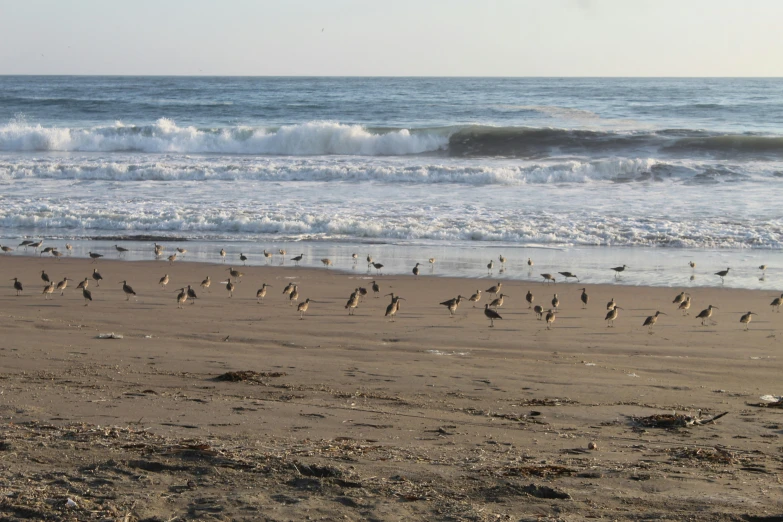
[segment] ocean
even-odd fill
[[[681,286],[721,285],[715,271],[732,268],[726,287],[783,289],[783,79],[465,78],[79,77],[0,76],[0,244],[15,246],[22,238],[45,238],[47,244],[73,243],[75,256],[98,250],[112,256],[114,243],[130,248],[129,259],[151,259],[152,241],[189,248],[185,260],[218,261],[217,251],[225,247],[231,258],[245,252],[253,264],[265,264],[262,250],[306,253],[305,264],[319,267],[322,256],[334,259],[336,268],[365,273],[366,261],[353,265],[350,254],[371,255],[384,264],[386,273],[409,273],[416,261],[425,264],[424,274],[540,280],[540,272],[572,271],[586,282]],[[630,265],[619,281],[609,267]],[[509,258],[502,275],[497,257]],[[493,258],[496,265],[491,274],[485,266]],[[770,265],[762,278],[758,264]]]

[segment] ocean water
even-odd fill
[[[629,264],[623,284],[720,285],[713,272],[731,266],[734,272],[726,285],[775,289],[783,283],[783,176],[783,79],[618,79],[28,77],[0,76],[0,242],[14,246],[20,238],[43,237],[50,243],[77,245],[75,256],[123,242],[137,258],[149,257],[151,241],[188,245],[190,260],[214,260],[218,249],[252,254],[252,262],[263,264],[262,249],[299,251],[315,266],[321,257],[333,257],[342,269],[363,271],[366,266],[351,264],[350,252],[381,259],[389,273],[408,273],[414,263],[438,257],[431,274],[535,279],[541,271],[571,270],[591,282],[615,281],[611,266]],[[501,253],[511,260],[503,274],[487,273],[486,264]],[[762,281],[757,265],[771,265]],[[529,256],[537,262],[533,271],[524,263]],[[687,267],[688,260],[697,260],[696,272]]]

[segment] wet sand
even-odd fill
[[[223,284],[228,266],[211,264],[72,259],[0,258],[4,283],[0,297],[0,512],[6,519],[101,520],[501,520],[637,520],[641,517],[674,520],[759,520],[783,514],[782,460],[783,408],[763,407],[762,394],[782,395],[779,318],[768,306],[775,292],[712,288],[692,289],[691,315],[685,318],[670,301],[679,290],[615,285],[586,286],[590,305],[582,310],[579,284],[504,283],[503,319],[491,329],[482,309],[464,301],[452,319],[439,301],[491,287],[493,280],[443,278],[396,276],[366,274],[362,261],[352,273],[317,268],[236,267],[246,273],[230,300]],[[528,289],[542,305],[558,292],[562,309],[549,332],[524,301]],[[706,418],[729,412],[714,423],[669,429],[650,425],[674,413]],[[351,291],[376,279],[382,288],[378,299],[370,293],[350,317],[344,307]],[[281,293],[287,282],[298,282],[301,299],[313,299],[303,321]],[[41,269],[53,279],[73,278],[64,294],[44,300]],[[90,284],[93,300],[87,307],[76,284],[95,269],[105,278],[100,285]],[[191,283],[200,299],[178,310],[175,290]],[[383,317],[390,291],[405,298],[394,323]],[[611,297],[623,308],[613,329],[602,320]],[[641,322],[657,310],[665,311],[651,336]],[[709,304],[719,307],[706,327],[694,316]],[[254,295],[263,282],[274,285],[261,305]],[[746,333],[738,318],[750,310],[758,313]],[[120,281],[126,279],[138,295],[127,302]],[[24,295],[16,297],[11,276],[25,283]],[[213,281],[209,292],[196,286],[208,274]],[[156,283],[167,272],[172,280],[164,290]],[[98,339],[109,332],[123,339]]]

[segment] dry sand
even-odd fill
[[[759,396],[781,393],[780,317],[767,306],[776,292],[694,288],[691,316],[683,317],[671,303],[675,289],[587,285],[591,306],[581,309],[579,285],[507,282],[503,318],[491,330],[482,310],[464,301],[453,319],[439,301],[491,287],[492,280],[367,275],[362,264],[349,273],[318,268],[248,267],[231,300],[224,287],[227,266],[190,263],[55,260],[34,257],[0,257],[2,278],[20,277],[26,291],[18,298],[7,281],[0,292],[0,519],[99,520],[585,520],[780,520],[782,513],[783,408],[765,407]],[[343,307],[352,290],[377,278],[383,295],[391,291],[406,298],[395,323],[383,318],[389,297],[367,296],[351,318]],[[670,429],[648,425],[640,418],[673,412],[706,418],[728,411],[715,423]],[[562,309],[550,332],[528,307],[523,297],[528,289],[544,304],[558,291]],[[178,310],[175,289],[198,283],[208,274],[212,279],[211,293],[197,287],[199,301]],[[280,292],[290,280],[300,284],[301,299],[314,299],[303,321]],[[75,279],[63,295],[44,300],[41,268],[55,281],[66,275]],[[75,284],[97,267],[104,277],[101,287],[90,284],[94,300],[87,308]],[[613,329],[604,323],[605,303],[612,297],[624,308]],[[706,328],[693,317],[709,303],[719,307]],[[665,311],[651,336],[640,324],[655,310]],[[257,372],[238,382],[215,379],[231,371]],[[745,333],[738,320],[748,309],[759,313]],[[118,282],[125,278],[139,295],[127,302]],[[263,305],[254,296],[263,281],[273,285]],[[156,282],[167,272],[172,278],[164,292]],[[97,339],[98,335],[113,332],[123,339]]]

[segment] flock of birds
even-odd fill
[[[484,315],[490,322],[490,327],[494,327],[494,321],[503,319],[498,311],[510,295],[501,292],[503,282],[498,282],[484,292],[494,297],[484,307]],[[549,309],[533,303],[536,297],[528,290],[525,299],[539,320],[544,320],[548,331],[556,319],[560,304],[558,293],[554,294]],[[289,283],[282,292],[289,302],[289,306],[297,305],[296,309],[302,320],[311,303],[317,302],[309,298],[299,303],[300,292],[297,284]],[[72,279],[65,277],[61,281],[54,282],[43,269],[40,276],[45,285],[43,291],[44,299],[50,299],[52,294],[59,291],[62,296]],[[461,295],[439,303],[447,308],[452,318],[464,299],[475,306],[482,298],[482,290],[477,290],[468,299]],[[79,282],[75,289],[81,290],[87,307],[92,300],[92,292],[88,288],[91,279],[98,287],[103,278],[96,267],[90,276]],[[177,307],[182,309],[189,299],[192,305],[199,296],[191,284],[177,290]],[[363,299],[369,292],[367,288],[357,287],[348,298],[345,308],[351,316]],[[227,269],[229,276],[226,281],[221,281],[231,298],[244,273],[231,266]],[[392,298],[385,310],[385,315],[390,321],[394,321],[404,298],[392,293],[384,295]],[[672,302],[686,317],[691,307],[691,295],[683,291],[676,296]],[[621,308],[612,298],[606,305],[605,321],[612,328]],[[696,316],[704,327],[717,307],[710,304]],[[659,316],[668,314],[657,310],[654,315],[648,316],[643,324],[651,334]],[[187,249],[177,247],[175,252],[166,257],[170,265],[187,253]],[[380,276],[384,265],[377,262],[368,254],[366,258],[368,269],[374,268]],[[119,281],[127,300],[137,295],[127,281]],[[263,283],[256,293],[257,302],[263,302],[271,285]],[[749,311],[741,316],[740,323],[748,330],[755,312]],[[17,246],[38,250],[44,242],[25,240]],[[57,247],[47,247],[40,250],[39,256],[48,253],[59,259],[62,254]],[[24,291],[22,282],[17,278],[11,278],[17,297]],[[769,304],[773,309],[779,313],[783,299],[783,293]],[[543,283],[556,285],[556,277],[550,273],[542,273]],[[580,298],[583,309],[588,307],[589,299],[586,288],[582,288]],[[163,257],[165,249],[161,244],[153,243],[155,258]],[[575,279],[579,282],[578,276],[570,271],[557,272],[564,280]],[[629,267],[625,264],[612,268],[616,278]],[[377,299],[380,293],[380,285],[375,281],[371,281],[371,289]],[[159,285],[165,289],[170,280],[169,273],[159,279]],[[211,279],[208,275],[199,285],[206,290],[211,286]],[[119,258],[130,250],[114,244]],[[89,256],[95,264],[104,254],[88,252]],[[297,265],[306,257],[303,253],[289,259]],[[421,263],[417,262],[412,270],[414,277],[419,278]],[[723,282],[731,268],[727,269],[715,273]],[[327,268],[333,265],[332,259],[324,258],[320,262]],[[7,254],[13,251],[11,247],[0,245],[0,250]],[[219,255],[225,264],[227,254],[225,249],[221,249]],[[500,254],[498,261],[504,267],[508,259]],[[494,267],[493,259],[486,265],[490,275]],[[248,258],[244,253],[240,253],[239,260],[245,264]],[[284,263],[287,254],[286,250],[278,249]],[[264,250],[262,255],[270,261],[273,254]],[[354,264],[358,263],[358,254],[351,255]],[[64,247],[69,254],[73,249],[69,243]],[[431,266],[435,264],[437,258],[428,258]],[[759,268],[764,273],[768,267],[762,264]],[[527,266],[534,266],[532,259],[528,258]],[[690,260],[689,265],[694,270],[696,263]]]

